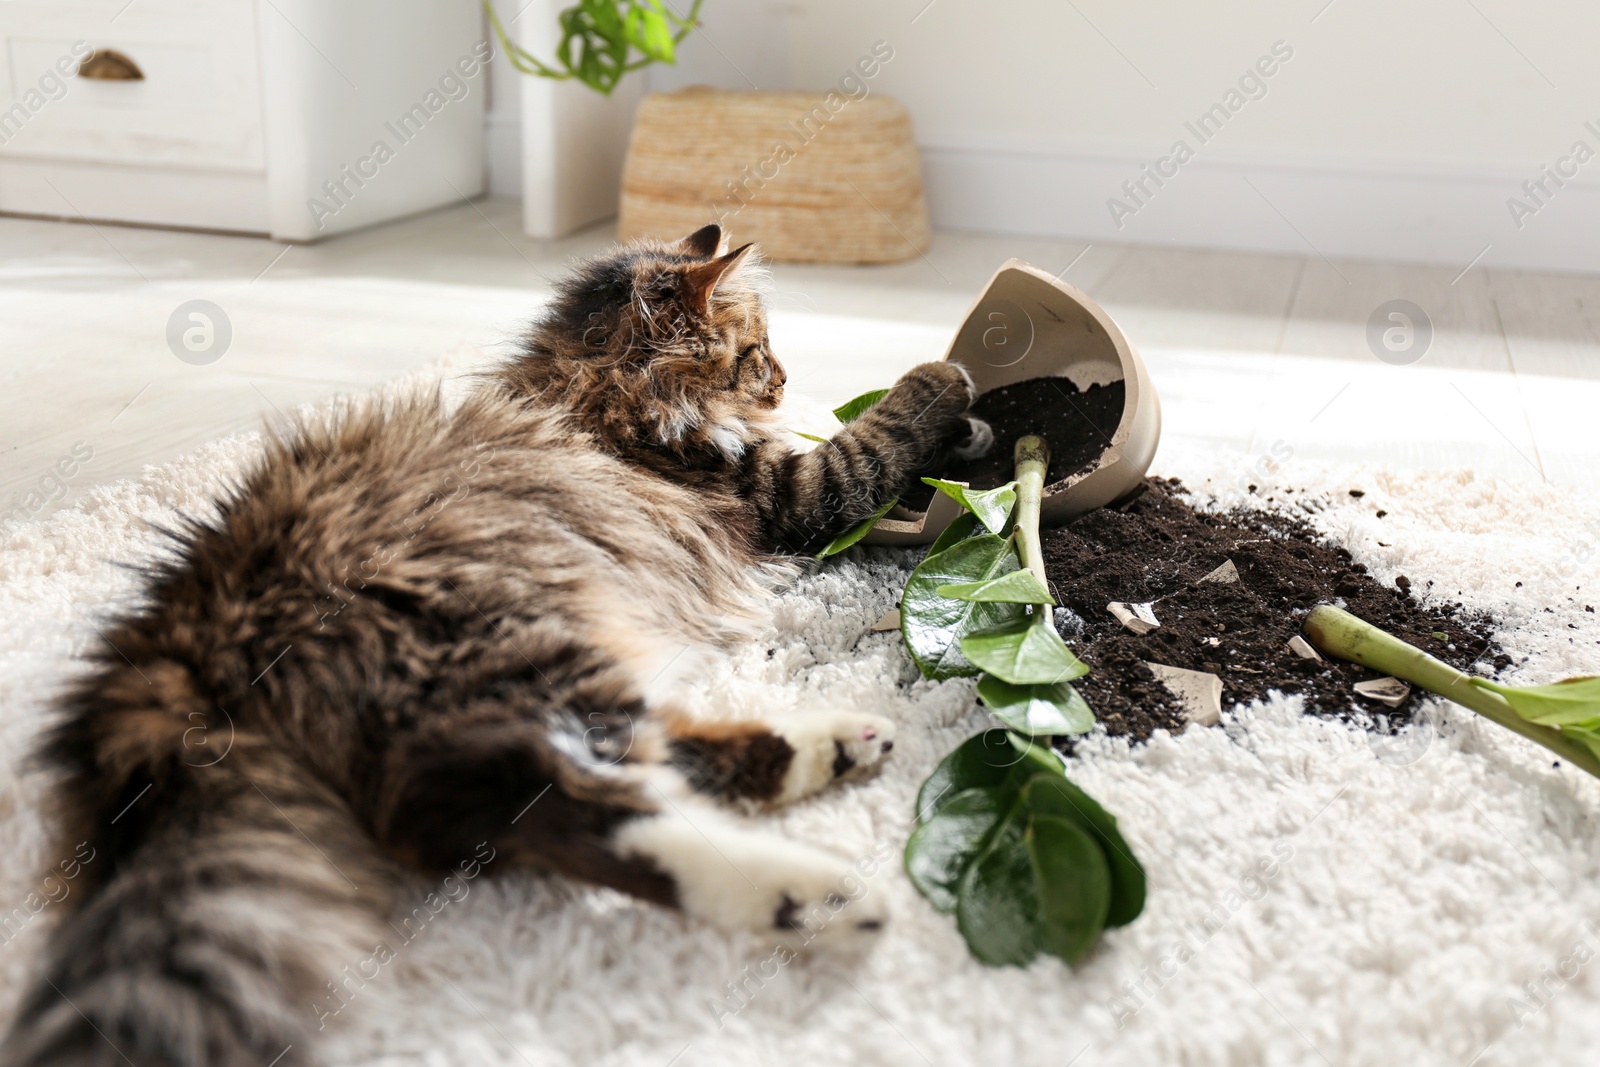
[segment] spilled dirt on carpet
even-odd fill
[[[1462,670],[1482,661],[1499,671],[1512,662],[1493,641],[1493,621],[1400,576],[1394,585],[1381,584],[1343,548],[1326,540],[1303,521],[1281,512],[1249,509],[1209,512],[1191,507],[1178,480],[1150,478],[1138,496],[1042,533],[1046,570],[1060,605],[1056,625],[1070,646],[1092,669],[1075,683],[1109,734],[1144,741],[1158,728],[1178,733],[1188,724],[1181,703],[1145,664],[1153,663],[1215,674],[1223,680],[1223,709],[1264,696],[1271,690],[1304,696],[1307,713],[1345,718],[1362,711],[1391,727],[1407,722],[1420,699],[1415,691],[1395,708],[1356,696],[1353,686],[1378,674],[1350,663],[1305,658],[1289,647],[1308,610],[1320,603],[1335,603]],[[1147,604],[1160,625],[1145,634],[1132,633],[1107,610],[1110,603]],[[1229,581],[1229,560],[1238,578]]]

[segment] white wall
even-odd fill
[[[650,74],[656,88],[701,81],[733,88],[825,88],[881,39],[896,51],[873,86],[906,102],[913,115],[937,226],[1054,234],[1100,240],[1162,242],[1466,264],[1488,246],[1485,263],[1600,270],[1600,154],[1561,189],[1551,181],[1535,201],[1520,188],[1583,143],[1600,153],[1600,5],[1571,0],[1070,0],[706,0],[704,32],[685,47],[681,67]],[[1293,53],[1204,145],[1184,126],[1219,101],[1277,41]],[[1181,140],[1195,152],[1160,189],[1148,178],[1137,200],[1121,190]],[[1515,195],[1531,209],[1517,226],[1506,201]],[[1131,210],[1115,221],[1107,201],[1114,196]]]
[[[643,77],[647,91],[668,91],[692,84],[707,84],[730,89],[789,88],[790,44],[787,22],[790,5],[779,0],[706,0],[701,15],[703,29],[682,43],[677,66],[653,66],[631,77]],[[490,194],[511,197],[521,196],[521,165],[518,145],[520,113],[519,73],[501,56],[496,57],[489,114]],[[667,0],[674,10],[687,11],[687,0]],[[503,17],[512,18],[516,9],[502,0]]]

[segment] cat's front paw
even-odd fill
[[[977,459],[987,454],[994,445],[994,434],[992,428],[986,421],[969,415],[967,419],[968,425],[968,434],[965,440],[956,443],[953,450],[959,458],[966,460]]]
[[[895,725],[881,716],[850,712],[824,711],[792,717],[774,725],[774,730],[795,751],[774,801],[780,803],[792,802],[816,792],[841,779],[865,777],[887,758],[894,746]]]
[[[929,396],[928,403],[952,413],[964,412],[977,397],[977,391],[969,372],[958,363],[942,361],[921,364],[913,368],[902,376],[896,387],[913,384]]]

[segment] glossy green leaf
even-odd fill
[[[1043,942],[1042,917],[1038,886],[1019,808],[994,831],[984,851],[968,866],[959,886],[956,912],[958,925],[974,957],[991,966],[1026,965],[1036,956]]]
[[[960,541],[970,538],[983,530],[976,517],[969,513],[964,513],[956,519],[942,532],[929,548],[926,556],[933,556]]]
[[[1048,590],[1030,570],[1023,568],[986,581],[955,584],[940,586],[938,591],[941,596],[976,602],[1003,602],[1021,604],[1054,605],[1054,599]]]
[[[990,729],[971,737],[945,757],[924,782],[917,797],[916,818],[919,823],[927,821],[955,796],[970,789],[1000,790],[1007,804],[1020,794],[1023,784],[1041,772],[1061,777],[1064,773],[1059,758],[1049,749],[1002,729]]]
[[[905,868],[913,884],[939,910],[947,913],[955,910],[959,884],[966,869],[979,852],[986,838],[1006,812],[1006,807],[996,789],[969,788],[954,795],[930,818],[912,833],[905,849]]]
[[[1533,687],[1509,687],[1480,678],[1469,679],[1473,684],[1500,694],[1522,718],[1537,724],[1563,726],[1580,724],[1600,719],[1600,677],[1585,676],[1568,679],[1549,685]]]
[[[1091,730],[1095,722],[1093,712],[1073,686],[1065,682],[1046,685],[1014,685],[991,675],[980,678],[977,689],[978,696],[994,715],[1012,729],[1022,733],[1037,736],[1082,734]]]
[[[1024,610],[1015,604],[960,601],[941,596],[937,590],[945,585],[985,581],[1017,569],[1021,565],[1009,540],[990,533],[959,542],[925,558],[908,579],[901,602],[902,633],[908,652],[925,678],[940,679],[973,674],[978,670],[963,653],[962,642],[967,635],[1024,620]]]
[[[1071,820],[1094,837],[1103,850],[1111,878],[1110,906],[1104,924],[1113,927],[1128,924],[1142,912],[1146,895],[1146,876],[1143,868],[1117,827],[1117,820],[1092,798],[1064,776],[1041,776],[1030,778],[1023,790],[1023,797],[1029,811],[1036,817],[1049,816]]]
[[[970,628],[960,640],[960,650],[966,661],[981,670],[1016,685],[1049,684],[1073,680],[1087,673],[1089,668],[1070,651],[1053,628],[1046,625],[1042,614],[1014,619],[1004,625],[981,630]]]
[[[857,543],[868,534],[880,519],[895,506],[898,500],[892,498],[871,516],[847,532],[838,536],[816,555],[818,559],[823,559],[841,552]]]
[[[877,389],[853,398],[842,405],[834,409],[834,415],[843,423],[848,423],[859,416],[882,400],[888,393],[889,389]]]
[[[922,481],[951,497],[979,519],[991,533],[1000,533],[1009,519],[1016,502],[1017,483],[1013,481],[1005,485],[988,490],[975,490],[962,483],[924,476]]]
[[[1036,816],[1028,821],[1025,841],[1037,887],[1041,948],[1071,964],[1077,962],[1092,946],[1105,925],[1110,901],[1111,878],[1101,846],[1074,822],[1054,816]]]

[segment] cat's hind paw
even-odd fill
[[[888,923],[886,895],[866,882],[860,863],[853,864],[832,852],[741,826],[720,814],[686,804],[671,813],[638,819],[623,826],[615,842],[621,854],[643,856],[673,880],[678,904],[686,912],[731,931],[745,931],[798,947],[813,945],[842,948],[869,946]]]
[[[801,945],[817,944],[821,947],[836,948],[861,947],[872,943],[887,926],[889,917],[884,896],[862,881],[851,867],[838,857],[797,846],[793,857],[800,862],[784,873],[778,906],[772,914],[772,928],[785,940]]]
[[[790,745],[794,753],[774,801],[778,803],[792,802],[816,792],[841,779],[866,777],[887,757],[894,747],[895,726],[890,720],[874,715],[849,712],[827,711],[801,715],[773,724],[774,731]]]

